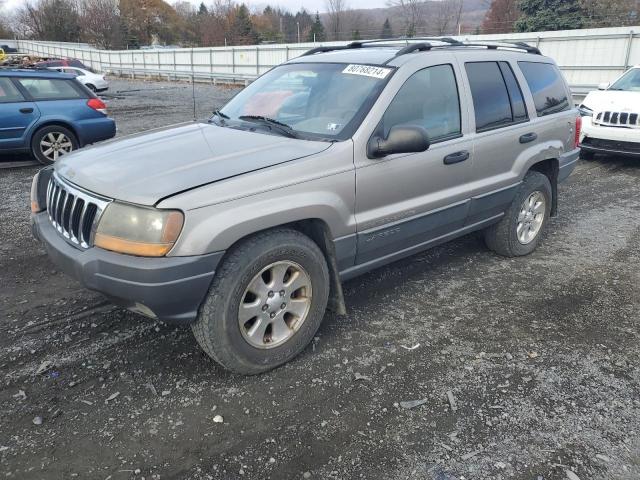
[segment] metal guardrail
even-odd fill
[[[140,69],[117,67],[106,67],[105,73],[123,77],[128,75],[132,78],[148,78],[152,77],[165,78],[170,81],[184,79],[191,81],[209,82],[215,85],[218,83],[233,84],[242,84],[247,85],[256,79],[259,75],[228,73],[195,72],[163,69]]]

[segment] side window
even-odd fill
[[[560,73],[555,65],[546,63],[528,62],[517,62],[524,75],[533,97],[538,116],[543,116],[567,110],[571,108],[565,85]]]
[[[0,78],[0,103],[9,103],[20,102],[24,101],[24,98],[9,78],[5,77]]]
[[[383,134],[386,139],[391,127],[398,125],[417,125],[425,128],[432,142],[454,137],[461,134],[461,119],[459,97],[455,76],[452,66],[447,64],[426,68],[415,73],[404,83],[388,107],[382,119]]]
[[[78,98],[83,98],[82,94],[74,88],[70,81],[54,79],[28,78],[23,78],[18,80],[35,100],[75,99]]]
[[[476,123],[476,131],[481,132],[509,125],[514,122],[508,91],[500,68],[497,62],[472,62],[465,65],[472,93]]]
[[[513,72],[508,62],[499,62],[499,66],[506,84],[511,103],[513,118],[513,122],[521,122],[528,119],[527,111],[522,92]]]

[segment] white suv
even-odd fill
[[[589,93],[579,108],[583,121],[580,141],[581,157],[586,159],[591,158],[597,153],[640,157],[640,65],[630,69],[611,84],[601,84],[598,91],[594,91]]]

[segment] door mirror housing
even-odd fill
[[[423,127],[410,125],[398,125],[391,128],[386,139],[379,136],[373,136],[370,140],[368,146],[368,154],[369,158],[382,158],[392,154],[425,152],[430,146],[430,141],[427,131]]]
[[[598,85],[598,90],[607,90],[609,88],[610,84],[609,82],[603,82]]]

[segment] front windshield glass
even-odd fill
[[[630,70],[614,83],[610,86],[609,90],[634,91],[640,91],[640,68],[635,68]]]
[[[299,63],[279,66],[262,76],[234,97],[221,111],[222,115],[217,118],[216,123],[232,126],[254,127],[260,123],[275,134],[282,133],[282,126],[268,120],[273,120],[290,128],[290,132],[298,138],[335,140],[343,140],[351,136],[375,101],[382,89],[393,72],[392,68],[356,65],[318,63]],[[225,115],[228,119],[221,120]]]

